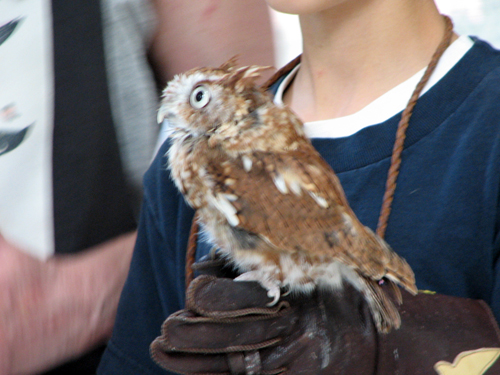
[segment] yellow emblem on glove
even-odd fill
[[[439,375],[484,375],[489,368],[495,363],[500,356],[500,348],[483,348],[475,350],[462,352],[455,359],[452,364],[445,361],[440,361],[435,364],[434,368]]]

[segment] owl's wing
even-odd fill
[[[297,252],[313,257],[317,260],[325,256],[335,259],[352,267],[365,276],[377,280],[385,276],[403,284],[414,285],[413,274],[405,261],[395,255],[385,243],[360,223],[350,208],[337,176],[307,140],[303,139],[295,150],[282,153],[253,152],[229,163],[212,163],[207,167],[210,174],[214,177],[216,185],[215,192],[221,196],[224,203],[221,208],[226,211],[229,223],[234,227],[258,235],[270,244],[281,251],[292,253]],[[408,282],[403,281],[406,274],[409,278]]]

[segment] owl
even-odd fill
[[[331,168],[315,149],[304,133],[302,121],[286,106],[275,105],[267,92],[254,83],[264,68],[256,66],[238,67],[233,59],[218,68],[206,68],[194,69],[175,77],[164,90],[158,116],[159,123],[168,120],[171,145],[168,152],[168,165],[172,179],[190,206],[197,210],[200,223],[207,238],[242,273],[235,281],[257,280],[267,291],[273,305],[280,299],[280,288],[293,293],[310,293],[316,288],[325,288],[341,293],[346,282],[350,283],[360,292],[368,304],[374,321],[379,332],[387,332],[400,326],[400,316],[394,304],[380,284],[389,283],[397,300],[401,304],[401,295],[397,283],[412,293],[416,293],[414,274],[405,260],[400,257],[380,238],[369,229],[361,224],[350,207],[337,177]]]

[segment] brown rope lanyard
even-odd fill
[[[422,77],[415,89],[403,113],[397,128],[395,144],[394,144],[388,176],[386,183],[386,190],[384,194],[382,207],[376,232],[381,238],[384,238],[390,213],[396,187],[396,181],[399,173],[401,162],[401,156],[403,149],[406,133],[412,113],[420,94],[434,71],[437,64],[444,52],[450,44],[453,34],[453,23],[449,17],[444,16],[446,26],[444,35]]]
[[[384,239],[396,187],[396,182],[399,172],[402,160],[401,159],[406,133],[413,110],[422,91],[435,69],[441,57],[450,44],[453,34],[453,23],[449,17],[443,16],[446,24],[444,35],[422,77],[415,89],[406,107],[403,112],[397,129],[395,141],[391,158],[391,162],[386,183],[386,189],[384,194],[382,206],[376,232],[382,238]],[[195,260],[196,249],[198,234],[198,227],[197,214],[195,213],[192,224],[189,237],[186,258],[186,276],[185,280],[187,289],[194,276],[192,266]]]

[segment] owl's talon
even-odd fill
[[[291,292],[291,288],[289,287],[287,287],[285,292],[282,294],[280,295],[283,297],[288,296]]]
[[[236,281],[255,281],[259,283],[263,288],[267,290],[267,297],[274,299],[270,303],[265,306],[271,306],[275,305],[278,301],[281,295],[280,290],[280,286],[278,282],[274,281],[267,276],[257,271],[249,271],[240,275],[233,280]]]
[[[278,301],[280,298],[281,293],[280,292],[280,288],[277,286],[275,285],[268,289],[267,296],[270,298],[274,298],[272,299],[274,300],[269,303],[265,305],[269,307],[270,307],[275,305]]]

